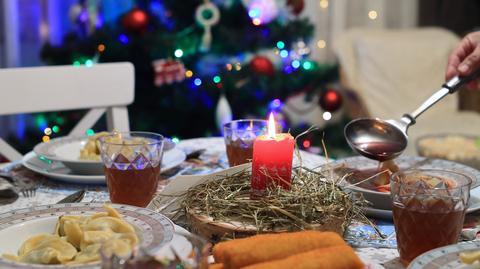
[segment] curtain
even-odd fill
[[[315,24],[315,40],[311,43],[313,59],[323,62],[335,62],[335,58],[330,48],[331,43],[335,38],[335,36],[348,29],[355,27],[390,28],[395,29],[416,27],[418,19],[418,10],[419,0],[319,0],[305,0],[305,8],[304,15],[309,17]]]
[[[470,0],[421,0],[419,7],[419,25],[424,26],[440,26],[451,30],[461,36],[474,29],[478,29],[480,26],[480,1]]]

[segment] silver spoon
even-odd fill
[[[441,89],[436,92],[423,103],[416,110],[409,114],[404,114],[400,120],[384,120],[376,118],[363,118],[354,120],[350,122],[345,126],[344,133],[346,139],[351,148],[360,154],[368,158],[380,161],[385,161],[395,158],[403,152],[407,146],[408,140],[407,132],[408,128],[416,122],[416,118],[447,95],[455,92],[463,85],[477,77],[480,73],[480,69],[469,76],[463,77],[456,76],[443,84]]]

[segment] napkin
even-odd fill
[[[176,215],[186,192],[190,188],[206,182],[237,173],[240,171],[251,168],[251,164],[248,163],[227,169],[208,175],[180,175],[171,180],[165,187],[150,203],[147,208],[161,213],[170,218]]]

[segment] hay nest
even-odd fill
[[[258,233],[303,230],[309,229],[334,231],[342,235],[353,219],[366,219],[361,211],[362,201],[353,201],[350,196],[341,189],[339,185],[340,178],[335,178],[331,170],[321,171],[311,170],[303,167],[299,167],[292,170],[292,183],[291,190],[285,190],[279,187],[273,186],[266,191],[265,196],[259,199],[251,199],[250,182],[251,174],[247,169],[229,176],[224,176],[196,186],[187,191],[183,204],[188,221],[194,232],[204,236],[215,242],[225,238],[243,237]]]

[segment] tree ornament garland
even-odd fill
[[[149,23],[150,18],[148,14],[144,11],[138,8],[134,8],[124,15],[122,22],[123,25],[126,30],[136,32],[144,32],[146,29]]]
[[[254,72],[258,74],[272,76],[274,73],[274,68],[273,64],[270,60],[270,59],[264,56],[255,56],[250,62],[250,67]]]
[[[326,111],[333,112],[337,111],[341,106],[343,101],[342,98],[341,94],[337,91],[332,89],[327,89],[320,95],[319,102],[320,107]]]
[[[165,84],[171,84],[175,82],[180,82],[184,80],[186,71],[184,65],[181,61],[169,59],[160,59],[152,62],[152,65],[154,69],[154,82],[155,86],[159,87]]]
[[[219,22],[220,18],[220,12],[217,6],[212,3],[206,0],[205,3],[198,6],[195,13],[195,17],[198,24],[204,28],[204,33],[202,37],[202,44],[200,48],[201,51],[209,51],[211,44],[212,38],[211,27],[215,25]]]
[[[293,14],[298,15],[303,11],[305,5],[304,0],[287,0],[287,6],[289,6],[290,7]]]

